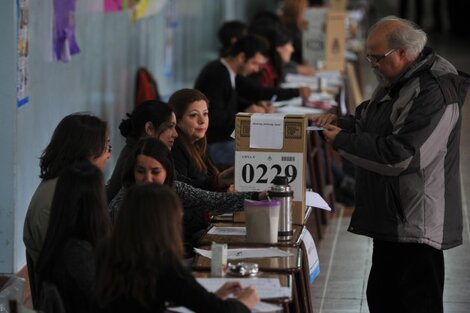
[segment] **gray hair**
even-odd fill
[[[427,36],[425,32],[417,25],[411,21],[393,16],[388,16],[381,19],[369,28],[369,33],[379,25],[384,22],[391,21],[396,21],[401,22],[402,26],[395,29],[388,34],[388,44],[390,49],[396,49],[401,48],[405,49],[407,58],[410,59],[416,59],[421,52],[424,48],[427,42]]]

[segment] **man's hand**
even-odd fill
[[[240,296],[243,291],[243,290],[242,286],[240,282],[226,282],[225,284],[218,289],[215,293],[219,298],[223,299],[227,299],[232,294],[237,297]]]
[[[318,126],[321,127],[325,127],[325,125],[331,124],[335,124],[337,117],[335,114],[327,113],[329,114],[314,116],[309,119]]]
[[[264,101],[259,101],[257,104],[263,108],[264,108],[265,112],[268,113],[273,113],[275,110],[275,108],[270,101],[266,101],[262,100]]]
[[[328,124],[323,126],[324,128],[323,133],[326,141],[331,144],[335,139],[337,135],[342,129],[336,126],[331,124]]]

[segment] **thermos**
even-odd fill
[[[276,199],[280,201],[279,219],[278,240],[291,240],[293,236],[292,221],[292,211],[293,191],[289,185],[287,177],[283,176],[276,176],[273,181],[270,190],[268,190],[268,196],[272,199]]]

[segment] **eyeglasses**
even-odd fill
[[[372,65],[377,64],[379,63],[389,55],[395,51],[396,51],[396,49],[392,49],[383,55],[366,55],[366,58]]]

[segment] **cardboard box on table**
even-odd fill
[[[240,113],[236,115],[235,138],[235,187],[237,191],[266,191],[271,187],[271,183],[275,176],[288,176],[290,185],[294,192],[293,211],[293,224],[304,224],[305,214],[306,173],[307,125],[307,117],[303,115],[287,114],[254,114]],[[263,139],[261,144],[271,145],[272,139],[281,143],[275,148],[261,148],[252,142],[250,147],[250,138],[254,135],[250,133],[251,127],[263,127],[258,123],[252,126],[252,116],[257,123],[259,117],[268,118],[266,122],[268,133],[262,132],[255,134],[260,144],[259,136]],[[244,212],[234,213],[234,222],[244,221]],[[280,121],[282,125],[272,126],[271,116]]]
[[[325,44],[326,64],[326,70],[335,70],[344,71],[345,67],[346,39],[346,20],[347,14],[344,12],[332,11],[327,14],[326,25],[326,40]]]

